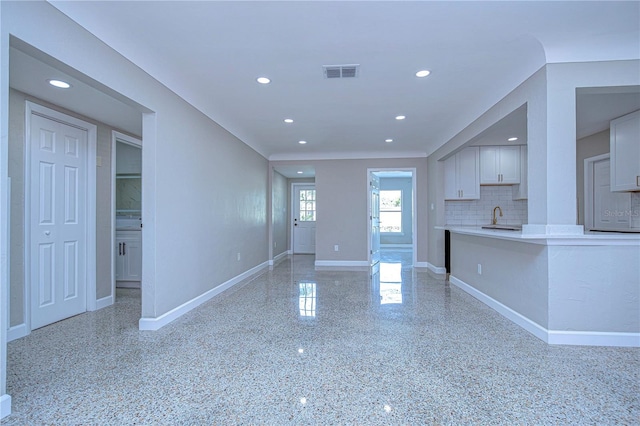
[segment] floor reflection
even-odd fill
[[[299,313],[300,317],[305,318],[316,318],[316,305],[317,301],[316,290],[316,282],[299,282]]]
[[[390,305],[403,303],[403,284],[408,284],[403,282],[403,277],[402,273],[403,269],[408,269],[412,268],[412,251],[382,250],[380,262],[372,266],[371,273],[371,279],[372,299],[376,305]]]

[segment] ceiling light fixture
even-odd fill
[[[303,140],[301,140],[297,143],[302,144],[306,144],[307,142]]]
[[[51,85],[58,88],[67,89],[71,87],[71,84],[61,80],[51,79],[47,82]]]
[[[269,78],[265,77],[259,77],[258,79],[257,77],[257,82],[261,84],[268,84],[272,81]]]
[[[303,174],[303,171],[297,171],[297,174]]]
[[[421,70],[415,73],[416,77],[422,78],[427,76],[430,75],[431,72],[428,70]]]
[[[289,118],[287,118],[283,120],[285,121],[283,122],[290,124],[291,122],[292,124],[294,120]]]
[[[393,139],[388,138],[390,139],[385,139],[385,142],[389,143],[393,142]]]
[[[406,117],[403,115],[399,115],[394,118],[397,120],[404,120]]]
[[[512,142],[518,140],[518,138],[516,137],[512,137],[507,139],[509,140],[507,141]]]

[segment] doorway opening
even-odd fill
[[[111,195],[113,210],[112,228],[114,232],[112,239],[112,295],[117,296],[116,288],[129,288],[140,289],[142,280],[142,141],[135,138],[113,130],[112,135],[112,149],[114,161],[112,165],[112,191]]]
[[[411,251],[412,264],[416,264],[415,239],[416,222],[415,207],[416,203],[415,168],[384,168],[384,169],[367,169],[368,195],[368,260],[370,265],[376,264],[380,259],[380,250]]]
[[[291,245],[293,254],[315,254],[316,242],[316,191],[315,184],[303,183],[292,183],[292,206],[291,210],[292,214]]]

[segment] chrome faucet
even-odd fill
[[[501,218],[504,215],[500,206],[497,206],[493,209],[492,224],[495,225],[497,224],[496,210],[499,210],[499,214]]]

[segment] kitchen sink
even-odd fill
[[[493,225],[492,223],[492,225],[488,225],[482,226],[482,229],[504,230],[515,231],[521,231],[523,226],[519,225],[505,225],[497,224]]]

